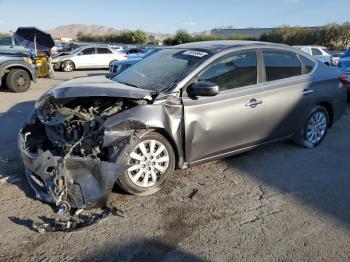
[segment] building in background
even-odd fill
[[[260,35],[266,34],[271,32],[276,28],[246,28],[242,29],[228,28],[215,28],[211,30],[211,34],[221,36],[224,38],[228,38],[233,35],[242,36],[254,37],[254,38],[258,39],[262,36]],[[319,30],[323,28],[324,27],[299,27],[304,29]]]

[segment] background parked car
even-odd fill
[[[320,61],[327,65],[331,65],[332,63],[332,57],[329,52],[327,48],[322,46],[293,46],[313,56],[319,60]]]
[[[338,65],[338,66],[346,77],[347,77],[348,82],[350,78],[350,47],[343,55],[339,60]],[[348,83],[348,102],[350,102],[350,86]]]
[[[330,51],[329,53],[331,54],[332,58],[332,65],[337,66],[340,58],[344,53],[345,52],[337,51]]]
[[[111,78],[117,75],[122,72],[126,69],[135,64],[141,60],[163,49],[164,48],[149,48],[144,54],[142,57],[135,58],[133,59],[129,59],[121,61],[118,61],[111,63],[109,70],[109,77]]]
[[[344,72],[350,74],[350,47],[341,57],[339,60],[338,65],[339,68]]]
[[[125,50],[126,56],[127,54],[128,59],[134,59],[143,58],[145,54],[146,50],[145,48],[139,47],[133,47],[135,48],[130,48]]]
[[[64,55],[53,58],[54,68],[59,68],[66,72],[72,71],[76,69],[87,68],[109,68],[110,64],[115,61],[118,61],[128,59],[124,53],[116,51],[106,46],[85,46],[75,50],[67,55]]]
[[[31,81],[35,81],[37,76],[36,70],[33,64],[31,59],[27,55],[18,53],[10,52],[4,53],[6,52],[0,52],[0,87],[6,87],[14,92],[23,92],[27,91],[30,87]]]

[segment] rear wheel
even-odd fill
[[[75,70],[75,66],[73,62],[69,60],[68,61],[64,61],[61,66],[61,69],[65,72],[71,72]]]
[[[311,111],[305,123],[299,131],[296,136],[294,140],[299,144],[305,147],[309,148],[313,148],[319,145],[322,141],[326,135],[329,124],[329,116],[328,112],[324,107],[320,106],[315,106]]]
[[[27,71],[26,71],[22,69],[13,69],[7,74],[6,79],[6,86],[12,91],[18,93],[27,91],[30,87],[31,83],[31,79]]]
[[[117,180],[118,185],[123,189],[128,192],[135,195],[148,195],[157,192],[170,176],[173,173],[175,165],[175,156],[171,145],[165,137],[156,132],[151,132],[145,134],[139,138],[138,137],[131,139],[129,143],[124,148],[117,159],[117,163],[130,166]]]

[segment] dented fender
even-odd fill
[[[140,105],[121,112],[109,118],[104,124],[105,129],[103,146],[108,147],[118,140],[130,136],[134,131],[142,129],[156,129],[164,131],[173,145],[175,153],[178,157],[178,161],[177,163],[179,168],[185,168],[186,165],[182,148],[183,140],[183,127],[181,122],[183,114],[183,107],[179,100],[173,102],[168,100],[157,103],[157,100],[154,104]]]

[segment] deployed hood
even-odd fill
[[[138,99],[142,99],[151,94],[151,91],[122,84],[108,79],[104,76],[95,76],[91,77],[86,77],[78,78],[66,81],[55,87],[47,91],[40,99],[47,96],[52,96],[55,98],[61,98],[84,97],[118,97]]]

